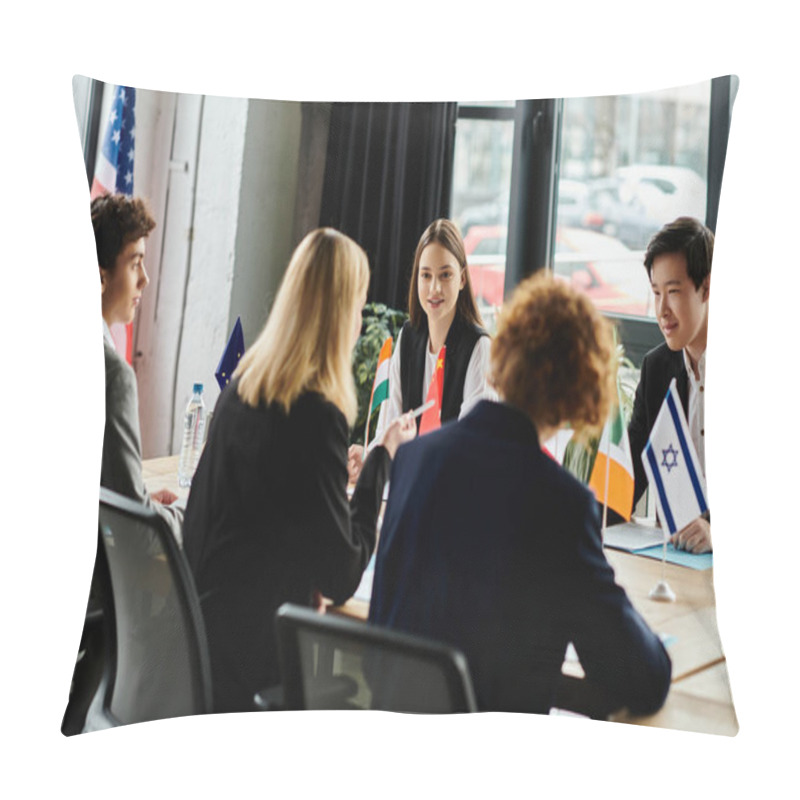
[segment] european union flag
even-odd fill
[[[230,379],[245,349],[243,334],[240,318],[237,319],[225,349],[216,370],[215,375],[221,390],[230,382]]]

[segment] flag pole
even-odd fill
[[[364,454],[366,454],[368,443],[368,437],[372,408],[372,403],[374,396],[374,385],[371,393],[370,398],[366,419],[364,437]]]
[[[668,537],[665,536],[663,541],[662,560],[662,575],[661,579],[651,590],[649,594],[649,598],[656,601],[665,602],[675,602],[676,596],[666,580],[665,573],[666,556]]]
[[[604,492],[603,515],[601,534],[601,545],[604,541],[607,524],[607,515],[608,497],[610,473],[610,429],[608,429],[608,436],[606,458],[606,468]],[[602,436],[601,438],[601,446],[602,444]]]

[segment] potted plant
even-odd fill
[[[601,431],[595,435],[587,437],[573,436],[565,448],[563,467],[584,483],[588,484],[591,473],[597,453]],[[617,382],[623,418],[626,428],[630,421],[638,378],[638,371],[630,360],[625,356],[622,344],[617,344],[618,363]]]
[[[364,306],[362,314],[363,319],[361,333],[353,352],[353,370],[358,402],[358,414],[351,437],[351,444],[363,444],[366,421],[379,353],[385,339],[390,336],[396,343],[398,334],[408,317],[406,312],[391,308],[381,303],[369,303]],[[376,411],[370,421],[370,442],[374,436],[378,415]]]

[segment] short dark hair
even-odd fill
[[[451,220],[442,218],[433,221],[423,233],[416,248],[410,281],[408,301],[409,318],[414,327],[419,328],[425,313],[420,302],[418,292],[419,279],[418,275],[422,251],[430,244],[439,244],[453,255],[465,277],[465,285],[460,292],[456,304],[456,314],[461,316],[474,325],[483,327],[483,322],[474,297],[462,236],[456,224]]]
[[[712,231],[696,219],[691,217],[680,217],[665,226],[650,240],[645,255],[644,262],[649,278],[651,278],[652,265],[656,257],[667,254],[682,252],[686,258],[688,275],[698,290],[710,273],[713,255],[714,237]]]
[[[145,201],[140,198],[131,198],[121,194],[107,194],[95,198],[91,203],[91,217],[96,242],[97,260],[100,267],[107,270],[113,270],[118,255],[127,244],[149,235],[156,224]]]

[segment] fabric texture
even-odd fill
[[[204,616],[210,654],[215,712],[254,710],[253,694],[280,681],[274,626],[275,611],[284,601],[309,606],[315,589],[339,604],[348,599],[357,587],[375,546],[377,519],[391,460],[385,448],[377,446],[366,460],[350,505],[346,496],[348,427],[342,411],[313,392],[300,396],[287,414],[277,405],[250,407],[238,397],[236,379],[221,393],[212,420],[207,442],[194,477],[184,525],[185,551],[194,576]]]
[[[385,303],[394,308],[405,308],[408,289],[408,275],[420,233],[435,219],[446,216],[450,205],[457,104],[412,102],[335,102],[331,107],[327,154],[319,224],[336,228],[356,240],[367,253],[373,271],[368,300]]]
[[[522,412],[506,404],[481,401],[466,417],[399,448],[392,469],[390,494],[379,541],[369,621],[443,641],[462,650],[467,658],[480,710],[547,712],[552,705],[568,642],[573,642],[588,680],[633,713],[651,713],[662,705],[669,688],[672,666],[664,647],[630,603],[603,554],[596,501],[590,491],[541,451],[535,428]]]

